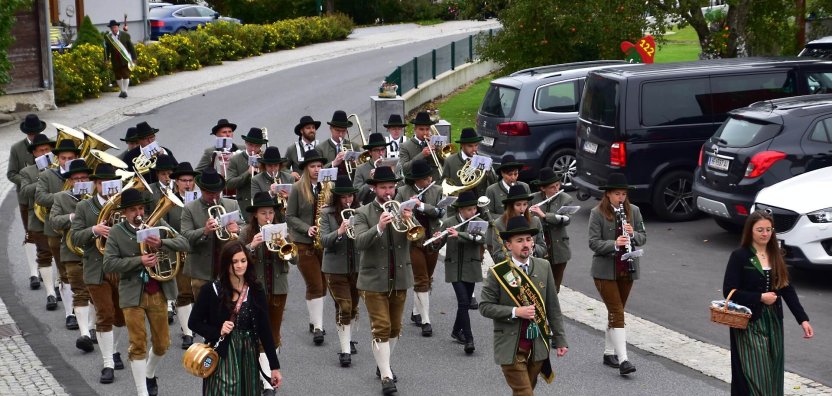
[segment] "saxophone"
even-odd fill
[[[322,241],[321,225],[322,211],[331,198],[331,182],[327,181],[321,182],[321,187],[317,197],[317,200],[314,220],[317,231],[313,241],[313,248],[317,250],[323,250]]]

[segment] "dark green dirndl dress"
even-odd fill
[[[218,366],[213,375],[203,380],[203,395],[210,396],[260,396],[263,390],[263,385],[261,381],[259,361],[259,340],[255,331],[255,322],[249,301],[244,301],[241,306],[236,320],[235,329],[221,342],[228,343],[228,352],[226,358],[221,358]]]

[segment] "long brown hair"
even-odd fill
[[[504,212],[501,217],[502,225],[507,226],[508,219],[518,216],[524,216],[529,223],[531,223],[531,214],[527,207],[527,209],[524,213],[520,214],[515,212],[514,207],[514,203],[519,201],[514,201],[504,205]],[[530,203],[530,200],[526,200],[526,201]]]
[[[750,214],[744,225],[740,246],[751,249],[753,241],[753,228],[756,223],[763,220],[767,220],[771,223],[772,229],[772,234],[766,246],[766,254],[769,259],[769,263],[772,269],[772,285],[774,289],[780,289],[789,285],[789,274],[782,254],[777,239],[774,234],[775,226],[774,219],[771,214],[761,210],[759,210]]]
[[[257,210],[255,210],[249,218],[248,224],[245,226],[246,234],[243,242],[247,245],[250,244],[256,234],[260,232],[261,228],[256,218]],[[276,213],[272,220],[271,224],[275,224],[276,218]]]
[[[221,287],[220,297],[223,304],[230,312],[234,307],[234,303],[232,302],[234,289],[231,284],[229,273],[229,268],[231,268],[233,260],[233,256],[240,252],[244,254],[248,264],[243,277],[245,282],[251,290],[256,290],[261,288],[260,284],[257,282],[255,268],[247,249],[245,249],[242,241],[237,240],[226,243],[223,247],[220,253],[220,269],[218,276]]]
[[[341,211],[348,208],[342,206],[340,198],[344,195],[332,193],[331,196],[331,200],[328,205],[333,208],[335,216],[339,226],[344,219],[343,219],[341,215]],[[358,207],[357,195],[355,193],[346,195],[353,195],[353,200],[351,206],[348,207],[356,210]]]
[[[614,221],[615,213],[613,208],[612,203],[609,198],[608,193],[615,190],[606,190],[603,195],[600,202],[597,207],[606,220],[610,221]],[[631,205],[628,194],[625,198],[624,205],[623,204],[627,218],[627,220],[631,225],[633,220],[631,210]]]

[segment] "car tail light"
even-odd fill
[[[529,128],[527,122],[505,122],[497,125],[497,129],[498,133],[508,136],[529,136],[530,134]]]
[[[610,155],[610,166],[625,167],[626,165],[626,147],[625,142],[613,142],[611,146]]]
[[[758,177],[765,173],[774,163],[785,158],[786,154],[779,151],[765,151],[756,154],[752,157],[746,169],[744,177],[747,178],[753,178]]]
[[[741,204],[736,204],[735,207],[735,209],[738,215],[743,216],[748,216],[748,212],[749,213],[747,208]]]
[[[704,144],[700,149],[699,157],[698,158],[698,166],[700,167],[702,166],[704,149]]]
[[[164,21],[158,20],[151,20],[150,22],[150,26],[159,28],[160,27],[164,27],[165,23]]]

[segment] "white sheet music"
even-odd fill
[[[136,234],[137,240],[138,243],[142,243],[149,237],[153,236],[160,237],[160,229],[157,227],[151,227],[146,229],[138,230]]]
[[[228,137],[216,137],[215,144],[215,149],[219,151],[226,151],[232,149],[233,139]]]
[[[280,223],[278,224],[269,224],[262,227],[261,231],[263,235],[263,241],[271,241],[274,235],[278,233],[285,242],[288,232],[286,223]]]
[[[445,208],[446,208],[455,202],[458,198],[459,197],[453,196],[447,196],[441,200],[437,203],[436,207],[444,209]]]
[[[485,235],[486,230],[488,226],[488,222],[476,220],[473,220],[468,223],[467,232],[470,234]]]
[[[201,191],[197,190],[195,191],[189,191],[185,192],[184,201],[185,204],[196,200],[200,198],[201,198]]]
[[[448,136],[438,135],[432,135],[430,141],[431,144],[435,146],[441,146],[447,144],[448,140]]]
[[[161,148],[158,143],[158,142],[155,141],[143,147],[141,147],[141,152],[145,157],[150,158],[155,154],[161,152]]]
[[[221,216],[221,224],[224,228],[232,223],[235,223],[241,220],[241,218],[239,210],[235,210],[237,211],[229,212]]]
[[[358,159],[361,154],[361,152],[355,151],[350,150],[345,153],[344,157],[344,161],[354,161],[358,160]]]
[[[92,194],[93,188],[93,182],[89,181],[83,182],[78,181],[73,184],[72,193],[73,195],[78,196],[85,194]]]
[[[248,160],[248,165],[251,167],[259,167],[258,158],[259,160],[260,156],[255,154],[256,155],[249,155]]]
[[[54,161],[55,156],[51,152],[47,152],[47,153],[36,158],[35,159],[35,163],[39,171],[45,169],[51,165]]]
[[[330,181],[334,183],[337,179],[338,168],[324,168],[319,171],[317,182]]]
[[[272,184],[272,191],[276,194],[282,191],[285,191],[287,195],[288,194],[291,193],[293,185],[291,184]]]
[[[473,168],[479,168],[487,170],[491,168],[492,164],[492,160],[490,157],[479,155],[474,155],[471,159],[471,164]]]
[[[643,249],[639,249],[628,253],[626,253],[622,255],[622,260],[627,260],[631,258],[636,258],[641,257],[645,254]]]
[[[401,203],[400,202],[399,213],[400,215],[405,209],[409,209],[412,210],[416,207],[417,200],[413,199],[411,199]]]
[[[121,192],[123,186],[121,180],[108,180],[102,181],[101,190],[102,188],[101,194],[107,196],[111,196]]]
[[[560,208],[559,208],[556,214],[563,215],[571,215],[575,213],[580,210],[581,206],[564,206]]]

